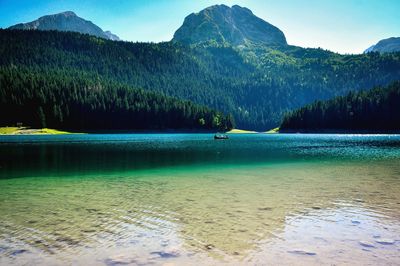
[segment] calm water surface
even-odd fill
[[[0,265],[125,265],[197,265],[201,264],[256,265],[294,264],[299,265],[325,264],[330,265],[400,265],[400,135],[234,135],[228,141],[214,141],[211,134],[119,134],[108,135],[0,136]]]

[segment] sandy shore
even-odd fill
[[[260,132],[252,131],[237,129],[233,129],[225,133],[232,134],[253,134],[258,133]]]
[[[24,127],[0,127],[0,135],[25,135],[40,134],[44,134],[48,135],[51,134],[73,134],[69,132],[52,129],[47,128],[35,129]]]

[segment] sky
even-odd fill
[[[174,33],[181,25],[185,17],[191,13],[198,12],[207,7],[215,4],[238,5],[251,9],[255,15],[276,26],[283,31],[289,44],[305,47],[319,47],[344,54],[361,53],[366,49],[380,40],[391,37],[400,37],[400,0],[218,0],[114,0],[110,1],[78,0],[0,0],[0,27],[5,28],[21,22],[29,22],[41,16],[66,11],[74,11],[78,16],[91,21],[105,30],[109,30],[118,35],[121,39],[129,41],[152,42],[168,41],[172,39]]]

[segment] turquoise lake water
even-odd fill
[[[84,134],[80,135],[60,135],[0,136],[0,265],[38,264],[43,265],[118,265],[122,264],[143,265],[193,265],[206,264],[217,265],[324,264],[353,265],[400,264],[400,135],[380,135],[246,134],[230,135],[230,140],[214,140],[212,134]]]

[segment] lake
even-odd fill
[[[364,135],[246,134],[230,135],[230,140],[213,140],[213,134],[81,134],[83,135],[0,136],[0,265],[63,265],[67,264],[92,265],[152,264],[157,265],[226,265],[324,264],[353,265],[400,264],[400,135]]]

